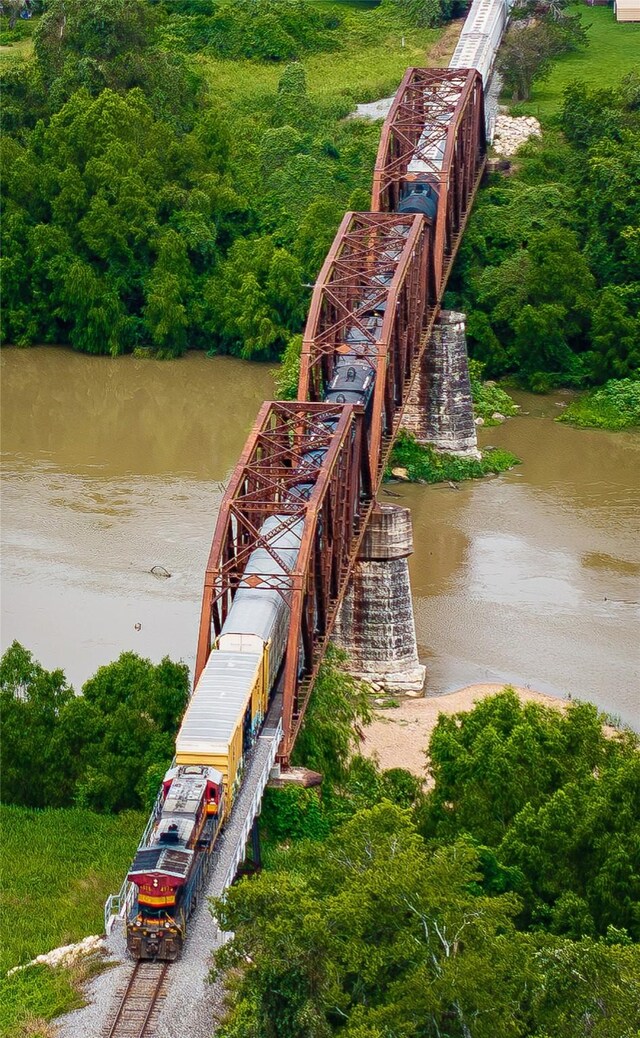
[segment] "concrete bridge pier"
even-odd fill
[[[429,344],[425,352],[422,367],[414,383],[403,414],[402,428],[413,434],[418,442],[461,457],[479,458],[472,403],[465,329],[466,315],[452,311],[441,311]]]
[[[371,516],[349,586],[336,622],[333,641],[349,653],[349,670],[358,677],[389,692],[420,692],[424,684],[425,668],[418,659],[414,617],[407,558],[413,551],[411,517],[409,509],[393,505],[377,505]]]

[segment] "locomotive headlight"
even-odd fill
[[[153,887],[156,888],[158,887],[158,880],[159,879],[155,878],[153,880]]]

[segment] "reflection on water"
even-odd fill
[[[17,637],[48,667],[61,666],[77,687],[101,664],[130,648],[156,659],[165,654],[193,662],[204,567],[225,478],[237,460],[261,402],[274,392],[268,368],[196,354],[174,362],[83,357],[58,348],[2,352],[3,549],[2,648]],[[523,415],[496,429],[481,430],[484,443],[507,447],[523,459],[523,465],[500,477],[451,487],[393,487],[413,512],[415,551],[411,564],[418,636],[429,692],[441,692],[476,681],[505,680],[588,699],[640,727],[638,622],[640,594],[640,434],[577,430],[552,422],[564,398],[521,396]],[[162,565],[172,576],[161,581],[150,571]]]

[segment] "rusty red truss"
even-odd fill
[[[298,398],[318,401],[323,399],[338,357],[352,352],[354,338],[359,339],[358,356],[370,364],[375,374],[375,385],[368,445],[371,471],[375,479],[381,474],[384,457],[383,443],[395,433],[400,411],[415,372],[426,322],[436,300],[436,286],[432,255],[432,228],[421,214],[346,213],[316,282],[303,339]],[[371,322],[373,312],[379,315],[378,320]]]
[[[400,200],[403,182],[425,178],[437,188],[439,199],[435,228],[434,257],[439,296],[443,293],[448,275],[485,162],[486,147],[482,80],[478,70],[409,68],[406,72],[384,125],[375,166],[372,196],[372,209],[377,212],[394,212]]]
[[[196,683],[205,665],[215,639],[219,635],[250,558],[254,556],[251,574],[242,585],[265,588],[280,594],[290,610],[289,631],[282,684],[284,740],[280,750],[281,759],[287,760],[306,708],[307,699],[314,680],[372,507],[372,488],[364,432],[364,411],[360,405],[336,405],[295,401],[264,403],[222,501],[206,571],[195,673]],[[295,532],[300,544],[294,563],[287,563],[277,545],[284,543],[280,535]],[[308,500],[298,492],[302,479],[311,486]],[[265,560],[262,573],[255,559]]]

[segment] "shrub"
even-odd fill
[[[496,412],[500,413],[507,417],[516,415],[518,411],[517,406],[507,392],[493,383],[483,382],[482,377],[485,365],[479,361],[471,359],[469,363],[469,371],[474,413],[484,419],[486,425],[500,424],[492,419],[492,415]]]
[[[394,446],[389,467],[385,473],[385,478],[390,478],[392,467],[406,468],[409,479],[416,482],[435,483],[446,481],[458,482],[464,480],[481,478],[489,473],[497,473],[505,471],[520,463],[519,459],[508,451],[501,449],[487,450],[481,459],[463,458],[436,451],[433,447],[419,445],[411,434],[401,431]]]
[[[569,423],[581,427],[590,427],[617,430],[640,426],[640,372],[638,379],[611,380],[601,387],[586,394],[571,404],[557,420]]]

